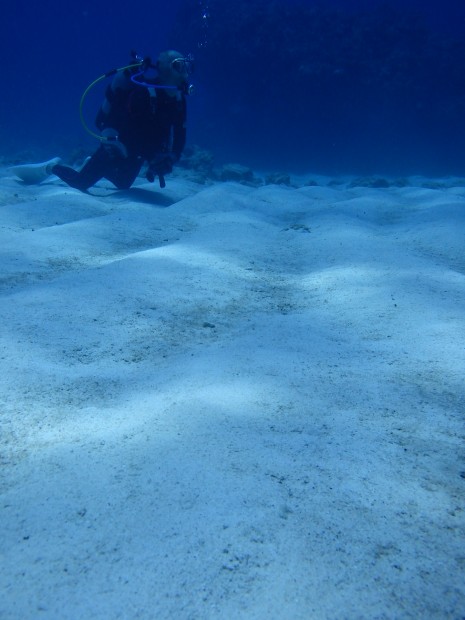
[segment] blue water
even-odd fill
[[[189,102],[189,141],[212,151],[218,162],[236,161],[259,168],[334,173],[465,174],[465,2],[457,0],[421,2],[417,0],[327,0],[323,2],[284,0],[273,3],[263,0],[172,0],[165,2],[142,0],[130,5],[98,0],[72,4],[50,0],[38,4],[17,0],[2,7],[1,37],[3,78],[0,102],[0,156],[4,161],[60,155],[67,157],[92,150],[96,145],[79,124],[79,99],[87,85],[107,70],[128,63],[131,48],[154,57],[167,46],[196,54],[195,94]],[[86,99],[85,115],[91,125],[105,87],[101,83]]]

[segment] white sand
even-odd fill
[[[465,462],[464,458],[465,378],[465,189],[459,185],[429,189],[417,185],[380,189],[340,186],[252,188],[230,183],[203,186],[169,177],[165,191],[144,183],[125,193],[97,187],[91,197],[56,182],[26,187],[3,171],[0,181],[1,324],[0,363],[1,444],[0,619],[98,619],[460,619],[465,617]]]

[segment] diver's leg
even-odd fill
[[[59,164],[52,167],[51,172],[57,176],[71,187],[84,191],[95,184],[98,181],[105,176],[111,165],[111,160],[106,150],[101,146],[86,163],[79,172],[70,167]]]
[[[128,157],[123,159],[113,160],[113,166],[103,175],[119,189],[129,189],[133,184],[139,173],[143,163],[143,159],[139,157]]]

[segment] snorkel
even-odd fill
[[[166,85],[151,83],[144,81],[140,78],[145,78],[146,69],[131,76],[131,81],[136,84],[147,88],[151,88],[167,90],[176,90],[180,91],[183,95],[189,95],[193,94],[194,90],[193,84],[185,82],[180,86],[174,85]]]

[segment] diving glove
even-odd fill
[[[146,177],[149,182],[154,182],[156,176],[158,176],[161,189],[166,185],[163,175],[172,173],[173,165],[178,159],[174,153],[161,153],[152,159],[146,173]]]

